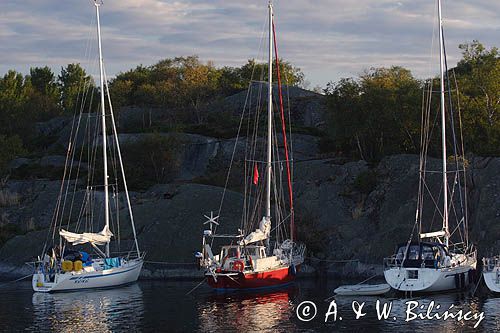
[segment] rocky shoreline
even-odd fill
[[[340,163],[333,159],[309,159],[296,162],[295,177],[297,223],[301,239],[308,246],[308,256],[327,261],[354,260],[371,265],[381,264],[384,257],[391,255],[397,243],[405,242],[410,234],[414,219],[418,163],[418,155],[395,155],[383,159],[377,166],[370,166],[364,161]],[[158,184],[143,192],[132,192],[132,201],[141,250],[146,251],[148,260],[160,262],[192,262],[192,254],[199,249],[203,230],[203,215],[218,208],[223,188],[213,185],[180,182],[169,184]],[[0,249],[0,271],[2,275],[14,270],[22,274],[29,268],[23,263],[32,261],[43,247],[60,184],[59,181],[41,180],[8,180],[1,190],[17,199],[0,207],[1,222],[15,224],[20,233],[6,241]],[[500,158],[475,158],[470,161],[469,190],[471,240],[477,245],[480,256],[499,252],[500,243],[497,239],[500,223]],[[230,232],[240,224],[243,195],[235,191],[227,191],[221,219],[221,232]],[[131,229],[122,225],[121,250],[131,248]],[[147,273],[151,276],[174,275],[185,276],[191,273]],[[123,200],[120,205],[122,217],[127,215]],[[76,200],[82,197],[77,191]]]
[[[296,222],[299,239],[307,245],[307,255],[312,258],[310,264],[316,271],[315,275],[348,276],[382,274],[381,264],[384,257],[390,256],[398,243],[406,242],[414,224],[417,199],[419,156],[406,154],[388,156],[375,164],[322,154],[319,148],[319,138],[312,135],[298,134],[294,137],[294,185]],[[157,183],[147,188],[130,192],[141,251],[147,252],[147,260],[154,262],[193,263],[193,252],[200,250],[203,230],[204,214],[219,210],[226,172],[236,138],[224,139],[181,133],[178,139],[179,172],[167,183]],[[33,177],[27,179],[13,176],[0,182],[0,227],[9,226],[13,231],[0,245],[0,275],[28,275],[31,271],[25,262],[33,261],[40,252],[47,237],[61,183],[56,179]],[[500,158],[468,156],[467,167],[470,240],[477,245],[479,257],[500,252],[500,213]],[[244,198],[242,194],[240,166],[235,165],[222,208],[219,232],[230,233],[240,227]],[[19,168],[53,170],[62,167],[64,158],[58,154],[43,157],[13,160],[11,165],[14,176]],[[143,278],[194,278],[199,276],[196,270],[179,267],[162,267],[145,265]],[[132,246],[132,230],[125,222],[121,227],[119,251],[128,251]],[[123,147],[148,139],[152,134],[123,134]],[[235,154],[235,160],[244,159],[244,138],[240,138]],[[77,206],[84,199],[84,188],[78,186],[73,199]],[[128,215],[124,198],[117,199],[120,216],[124,217]],[[430,188],[438,186],[440,178],[431,176],[427,180]],[[429,167],[439,169],[441,161],[429,158]],[[65,220],[76,219],[77,209],[63,216]],[[351,260],[359,264],[325,264],[329,262]],[[96,200],[102,200],[102,193],[96,192]]]

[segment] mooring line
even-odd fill
[[[30,274],[25,276],[24,276],[15,280],[4,282],[0,283],[0,287],[2,285],[10,284],[11,283],[15,283],[25,279],[32,276],[34,274]]]
[[[200,286],[208,279],[206,278],[204,278],[200,283],[193,288],[187,293],[186,294],[185,296],[188,296],[190,294]]]

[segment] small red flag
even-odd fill
[[[257,166],[257,164],[254,164],[253,182],[254,185],[257,185],[258,184],[259,176],[259,172]]]

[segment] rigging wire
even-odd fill
[[[281,78],[279,66],[279,59],[277,43],[276,38],[276,33],[274,19],[274,15],[272,24],[275,56],[278,83],[279,101],[280,110],[281,118],[282,132],[284,145],[286,165],[287,169],[287,179],[289,195],[289,202],[291,214],[290,237],[293,242],[294,228],[294,217],[293,196],[290,165],[289,158],[287,138],[285,121],[284,112],[282,91],[281,84]]]
[[[460,141],[457,141],[454,106],[453,108],[452,95],[450,75],[446,58],[446,51],[443,39],[443,53],[445,68],[446,86],[442,88],[448,96],[449,114],[454,157],[455,157],[455,170],[451,170],[447,172],[447,176],[453,174],[453,186],[448,187],[448,191],[451,199],[447,209],[457,221],[457,225],[450,234],[450,237],[458,231],[460,239],[467,244],[467,234],[466,230],[467,218],[466,220],[467,212],[466,199],[467,195],[465,187],[466,178],[465,159],[461,162],[457,159],[464,154],[463,143],[463,138],[461,122],[461,117],[459,114],[459,119]],[[434,205],[434,210],[430,225],[431,231],[435,220],[436,212],[442,219],[444,213],[440,209],[438,204],[441,198],[442,192],[435,199],[427,183],[427,174],[428,154],[432,143],[433,131],[437,126],[438,112],[434,117],[434,121],[431,123],[432,116],[431,111],[433,104],[432,96],[433,92],[434,79],[429,79],[425,85],[422,100],[422,122],[421,143],[420,162],[419,166],[420,172],[419,190],[417,200],[417,207],[415,223],[418,223],[420,231],[422,234],[424,215],[423,216],[425,196],[429,196]],[[433,53],[436,30],[439,21],[436,21],[433,28],[431,51],[431,58]],[[456,202],[453,198],[458,196],[459,211],[457,211]],[[434,62],[432,60],[429,64],[429,70]],[[442,28],[442,35],[444,40],[444,28]],[[436,2],[435,12],[439,9]],[[458,92],[458,86],[455,90]]]
[[[250,96],[252,82],[250,79],[249,86],[247,92],[246,98],[241,116],[235,141],[229,166],[227,173],[222,195],[217,215],[220,216],[222,209],[229,181],[236,150],[238,144],[242,126],[245,114],[245,110]],[[265,20],[261,30],[261,37],[259,46],[258,55],[261,51],[263,43],[263,38],[265,31]],[[253,77],[255,70],[255,62],[252,68],[252,72],[251,77]],[[217,229],[217,224],[214,228],[214,234]],[[214,239],[212,239],[211,244],[212,246]]]
[[[58,227],[59,216],[61,213],[61,218],[62,220],[61,208],[61,204],[63,192],[68,170],[68,162],[72,148],[73,138],[73,134],[75,129],[75,125],[76,117],[77,113],[75,112],[72,122],[71,127],[66,155],[64,171],[58,196],[51,220],[49,230],[52,229],[52,233],[48,232],[46,238],[41,255],[43,256],[46,251],[50,235],[52,234],[52,244],[55,240],[55,233]],[[91,46],[90,39],[91,41],[91,30],[89,27],[89,35],[88,35],[84,53],[87,58],[89,58]],[[82,86],[86,83],[80,83],[78,90],[77,97],[75,102],[77,106],[82,92],[83,91]],[[96,18],[92,17],[89,26],[90,28],[94,23]]]

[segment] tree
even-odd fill
[[[30,70],[30,74],[26,79],[30,81],[32,88],[33,88],[29,97],[28,108],[33,115],[37,121],[43,121],[60,114],[61,108],[59,103],[60,97],[60,92],[59,87],[56,82],[55,75],[49,67],[45,66],[46,67],[32,67]]]
[[[31,93],[32,89],[30,81],[25,79],[22,74],[10,69],[0,81],[0,128],[2,134],[13,135],[22,132],[26,127],[27,121],[31,120],[31,116],[27,114],[27,102]]]
[[[4,172],[10,161],[15,158],[21,155],[26,153],[26,150],[24,149],[22,141],[18,135],[10,136],[0,135],[0,172]]]
[[[59,97],[59,88],[56,82],[55,76],[51,69],[47,66],[43,67],[34,67],[30,68],[30,77],[31,83],[34,89],[39,93],[46,96],[51,99],[57,101]]]
[[[500,155],[500,59],[498,50],[495,46],[488,50],[478,41],[474,40],[473,42],[462,44],[459,46],[462,51],[463,58],[458,64],[456,70],[460,95],[460,102],[462,109],[466,146],[466,148],[470,149],[479,154]]]
[[[190,56],[192,57],[180,58],[174,58],[174,64],[177,65],[179,78],[177,87],[178,89],[177,94],[179,98],[178,103],[179,106],[183,106],[189,105],[194,111],[197,123],[201,123],[203,117],[200,113],[201,106],[217,95],[218,85],[218,80],[220,76],[218,71],[210,61],[205,64],[200,62],[198,56]]]
[[[61,91],[61,105],[65,111],[73,113],[82,108],[84,110],[95,111],[97,105],[99,101],[96,95],[96,91],[94,81],[90,76],[86,74],[85,70],[78,64],[73,63],[61,68],[61,73],[58,77],[58,81]]]
[[[339,151],[349,154],[357,153],[360,158],[368,160],[377,160],[388,154],[404,152],[416,152],[418,148],[420,123],[420,109],[421,83],[412,76],[410,71],[400,67],[393,67],[389,68],[373,68],[362,75],[358,80],[352,79],[342,79],[337,83],[329,83],[325,91],[328,100],[329,110],[327,118],[328,130],[331,140]]]
[[[253,59],[249,59],[247,63],[238,69],[240,77],[242,82],[238,82],[246,87],[251,80],[256,80],[260,81],[267,80],[268,74],[268,63],[258,63]],[[305,77],[300,68],[293,66],[290,62],[280,59],[279,64],[282,84],[301,87],[304,82]],[[273,72],[273,82],[277,84],[277,75]],[[274,71],[276,71],[275,64],[274,62],[273,65]]]

